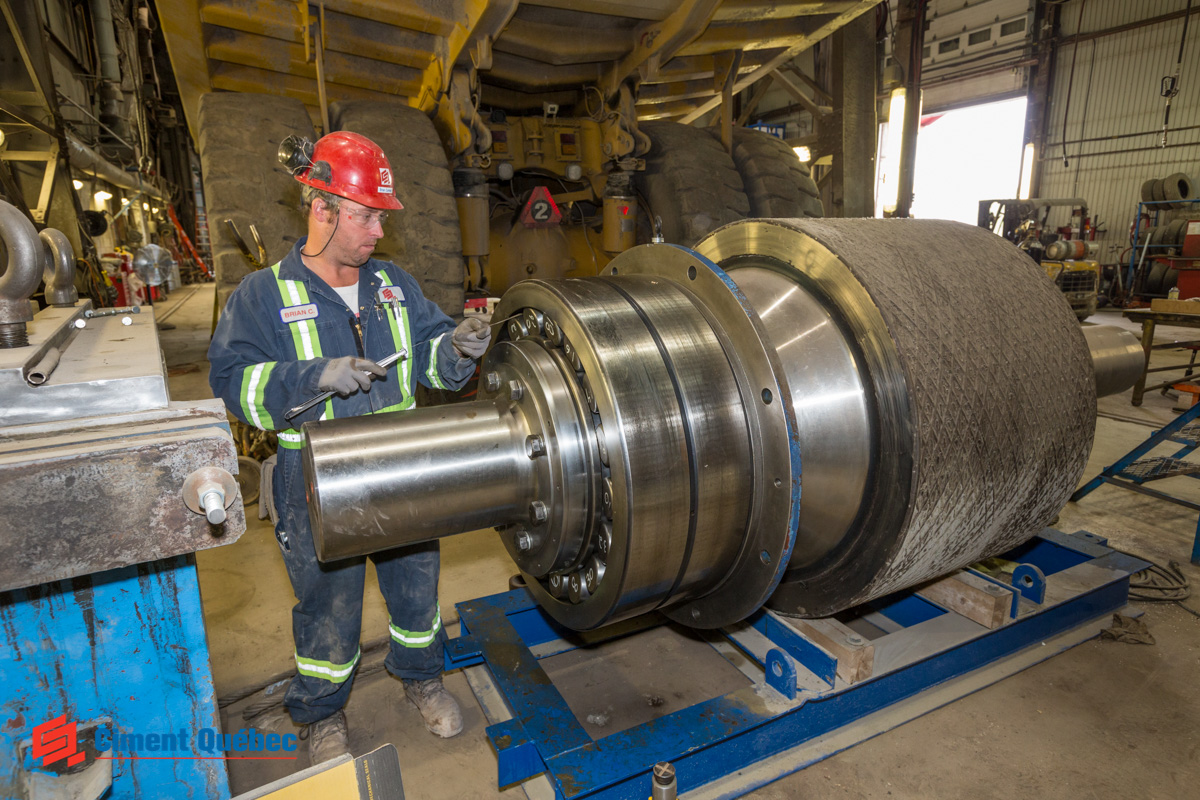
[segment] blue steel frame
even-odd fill
[[[1123,474],[1126,469],[1160,445],[1171,441],[1187,425],[1200,417],[1200,403],[1197,403],[1105,469],[1096,477],[1075,492],[1069,500],[1077,502],[1105,483],[1179,505],[1200,513],[1200,504],[1142,486],[1146,479]],[[1198,516],[1197,527],[1190,558],[1191,564],[1200,565],[1200,516]],[[1200,445],[1189,443],[1166,458],[1183,459],[1189,455]],[[1200,474],[1193,474],[1186,477],[1200,478]]]
[[[219,758],[199,760],[197,752],[143,753],[158,758],[95,759],[95,729],[101,726],[116,734],[185,733],[191,743],[201,728],[220,729],[194,555],[188,554],[0,594],[0,620],[5,634],[0,654],[0,797],[25,797],[21,787],[32,779],[53,781],[61,761],[46,770],[32,760],[29,750],[32,727],[63,715],[78,726],[78,748],[87,754],[84,770],[112,768],[112,783],[105,800],[138,800],[142,798],[199,798],[225,800],[230,797],[225,762]]]
[[[991,631],[914,594],[902,593],[875,601],[870,607],[904,629],[877,638],[875,675],[852,686],[835,677],[836,659],[771,611],[759,611],[744,624],[721,632],[764,669],[762,681],[598,740],[590,738],[537,660],[582,646],[581,639],[550,620],[523,589],[458,604],[462,633],[446,645],[447,670],[485,664],[513,718],[489,726],[486,732],[498,755],[498,780],[502,787],[546,773],[558,798],[624,798],[640,800],[650,795],[650,770],[658,760],[675,763],[681,794],[778,755],[952,679],[1095,621],[1126,606],[1129,576],[1148,565],[1104,546],[1105,540],[1085,532],[1069,535],[1050,529],[1003,557],[1027,565],[1021,587],[988,577],[1012,594],[1011,621]],[[880,663],[879,645],[890,636],[918,642],[934,632],[945,646]],[[736,793],[749,790],[798,768],[793,766],[741,786]],[[631,633],[631,626],[616,625],[610,639]],[[589,636],[590,643],[605,639],[602,630]]]

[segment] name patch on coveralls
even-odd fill
[[[319,315],[318,307],[311,303],[303,305],[285,307],[280,310],[280,315],[283,322],[290,323],[317,318]]]

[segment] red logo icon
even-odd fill
[[[68,722],[65,714],[34,727],[32,733],[32,756],[35,761],[41,757],[43,768],[65,758],[67,767],[74,767],[84,760],[86,754],[78,751],[77,738],[77,722]]]
[[[380,178],[380,184],[383,186],[392,186],[392,177],[390,169],[384,168],[379,168]]]

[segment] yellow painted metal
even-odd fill
[[[604,251],[602,234],[578,223],[578,214],[574,214],[574,224],[565,224],[549,228],[529,229],[506,214],[491,221],[491,252],[485,270],[488,281],[487,290],[498,296],[518,281],[533,277],[545,279],[593,276],[599,274],[614,256]],[[564,221],[572,217],[568,210],[563,209]]]
[[[541,117],[509,118],[505,123],[488,123],[492,141],[490,155],[491,163],[486,172],[490,178],[496,178],[501,163],[509,163],[515,172],[533,168],[545,171],[561,178],[566,178],[568,165],[579,164],[582,179],[591,190],[591,197],[598,201],[604,190],[607,175],[605,168],[609,159],[603,155],[604,134],[600,123],[587,118],[548,119]]]
[[[457,196],[456,201],[463,244],[463,255],[467,257],[487,256],[490,252],[489,241],[489,200],[485,193],[478,196]]]
[[[192,141],[197,141],[199,132],[197,128],[200,96],[211,90],[207,60],[203,48],[203,33],[196,0],[155,0],[160,25],[164,37]]]
[[[654,60],[664,63],[704,30],[721,0],[682,0],[677,8],[663,20],[646,22],[634,28],[630,52],[608,68],[600,84],[600,88],[606,99],[614,98],[622,82],[646,62]]]
[[[608,253],[615,255],[634,246],[636,236],[637,200],[636,196],[604,196],[603,201],[603,222],[602,235],[603,249]]]
[[[306,59],[303,45],[270,37],[217,27],[209,35],[205,50],[206,55],[214,61],[231,63],[316,80],[315,58]],[[323,52],[325,79],[328,84],[356,87],[395,95],[412,96],[420,87],[421,72],[413,68],[329,50]],[[330,90],[336,98],[338,89],[331,86]]]
[[[429,64],[437,45],[437,35],[426,30],[411,30],[393,27],[371,20],[339,13],[326,8],[326,50],[413,68],[420,74]],[[213,36],[223,29],[254,34],[303,45],[303,29],[304,15],[297,4],[274,2],[265,5],[261,0],[208,0],[200,7],[200,19],[207,27],[207,36]]]
[[[1096,311],[1098,300],[1098,289],[1102,275],[1100,264],[1094,260],[1041,261],[1041,265],[1047,276],[1058,283],[1071,307],[1082,321]],[[1085,273],[1090,274],[1095,278],[1083,285],[1077,280],[1063,281],[1067,275],[1077,275]]]
[[[461,13],[449,32],[443,34],[431,59],[423,72],[420,90],[410,103],[430,115],[438,108],[440,95],[449,90],[454,67],[482,17],[489,7],[489,0],[461,0]],[[512,0],[511,5],[515,12],[516,0]]]
[[[302,76],[286,74],[222,62],[212,64],[211,83],[212,88],[230,91],[265,93],[293,97],[311,106],[319,108],[319,102],[316,81]],[[396,96],[354,87],[340,86],[333,100],[394,100]]]
[[[810,18],[816,23],[808,34],[795,37],[788,46],[777,55],[769,59],[757,69],[738,78],[733,87],[733,93],[740,92],[814,44],[832,33],[860,15],[874,8],[882,0],[859,0],[854,5],[846,6],[840,13]],[[699,105],[679,120],[685,123],[692,123],[721,103],[719,95]]]

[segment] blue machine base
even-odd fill
[[[752,661],[747,686],[600,739],[591,739],[539,663],[539,659],[623,636],[667,621],[654,615],[582,635],[560,628],[521,589],[458,604],[462,634],[446,645],[447,669],[464,668],[490,723],[487,734],[497,754],[500,786],[526,781],[527,794],[560,798],[647,798],[651,791],[650,772],[656,761],[671,761],[676,767],[679,792],[708,797],[735,797],[956,699],[1094,636],[1107,616],[1127,605],[1129,577],[1148,564],[1104,546],[1106,541],[1084,531],[1069,535],[1047,528],[1041,535],[1000,558],[1019,564],[1011,577],[1001,580],[977,572],[973,576],[999,588],[1012,605],[1004,625],[990,629],[913,593],[898,593],[857,610],[883,624],[883,634],[871,638],[875,663],[870,677],[850,685],[837,674],[837,659],[780,615],[763,610],[736,626],[716,632],[714,647],[733,663]],[[876,711],[906,708],[880,725]]]
[[[0,798],[100,796],[108,800],[155,798],[227,800],[229,792],[225,762],[173,744],[170,752],[141,750],[145,734],[165,734],[190,743],[199,730],[220,728],[194,556],[189,554],[22,589],[0,593],[0,622],[5,633],[0,658]],[[50,750],[79,754],[77,758],[38,756],[34,744],[35,728],[63,717],[51,736],[42,730],[39,738],[59,743]],[[120,754],[118,735],[136,735],[139,751]],[[114,744],[111,750],[97,744],[106,740]]]

